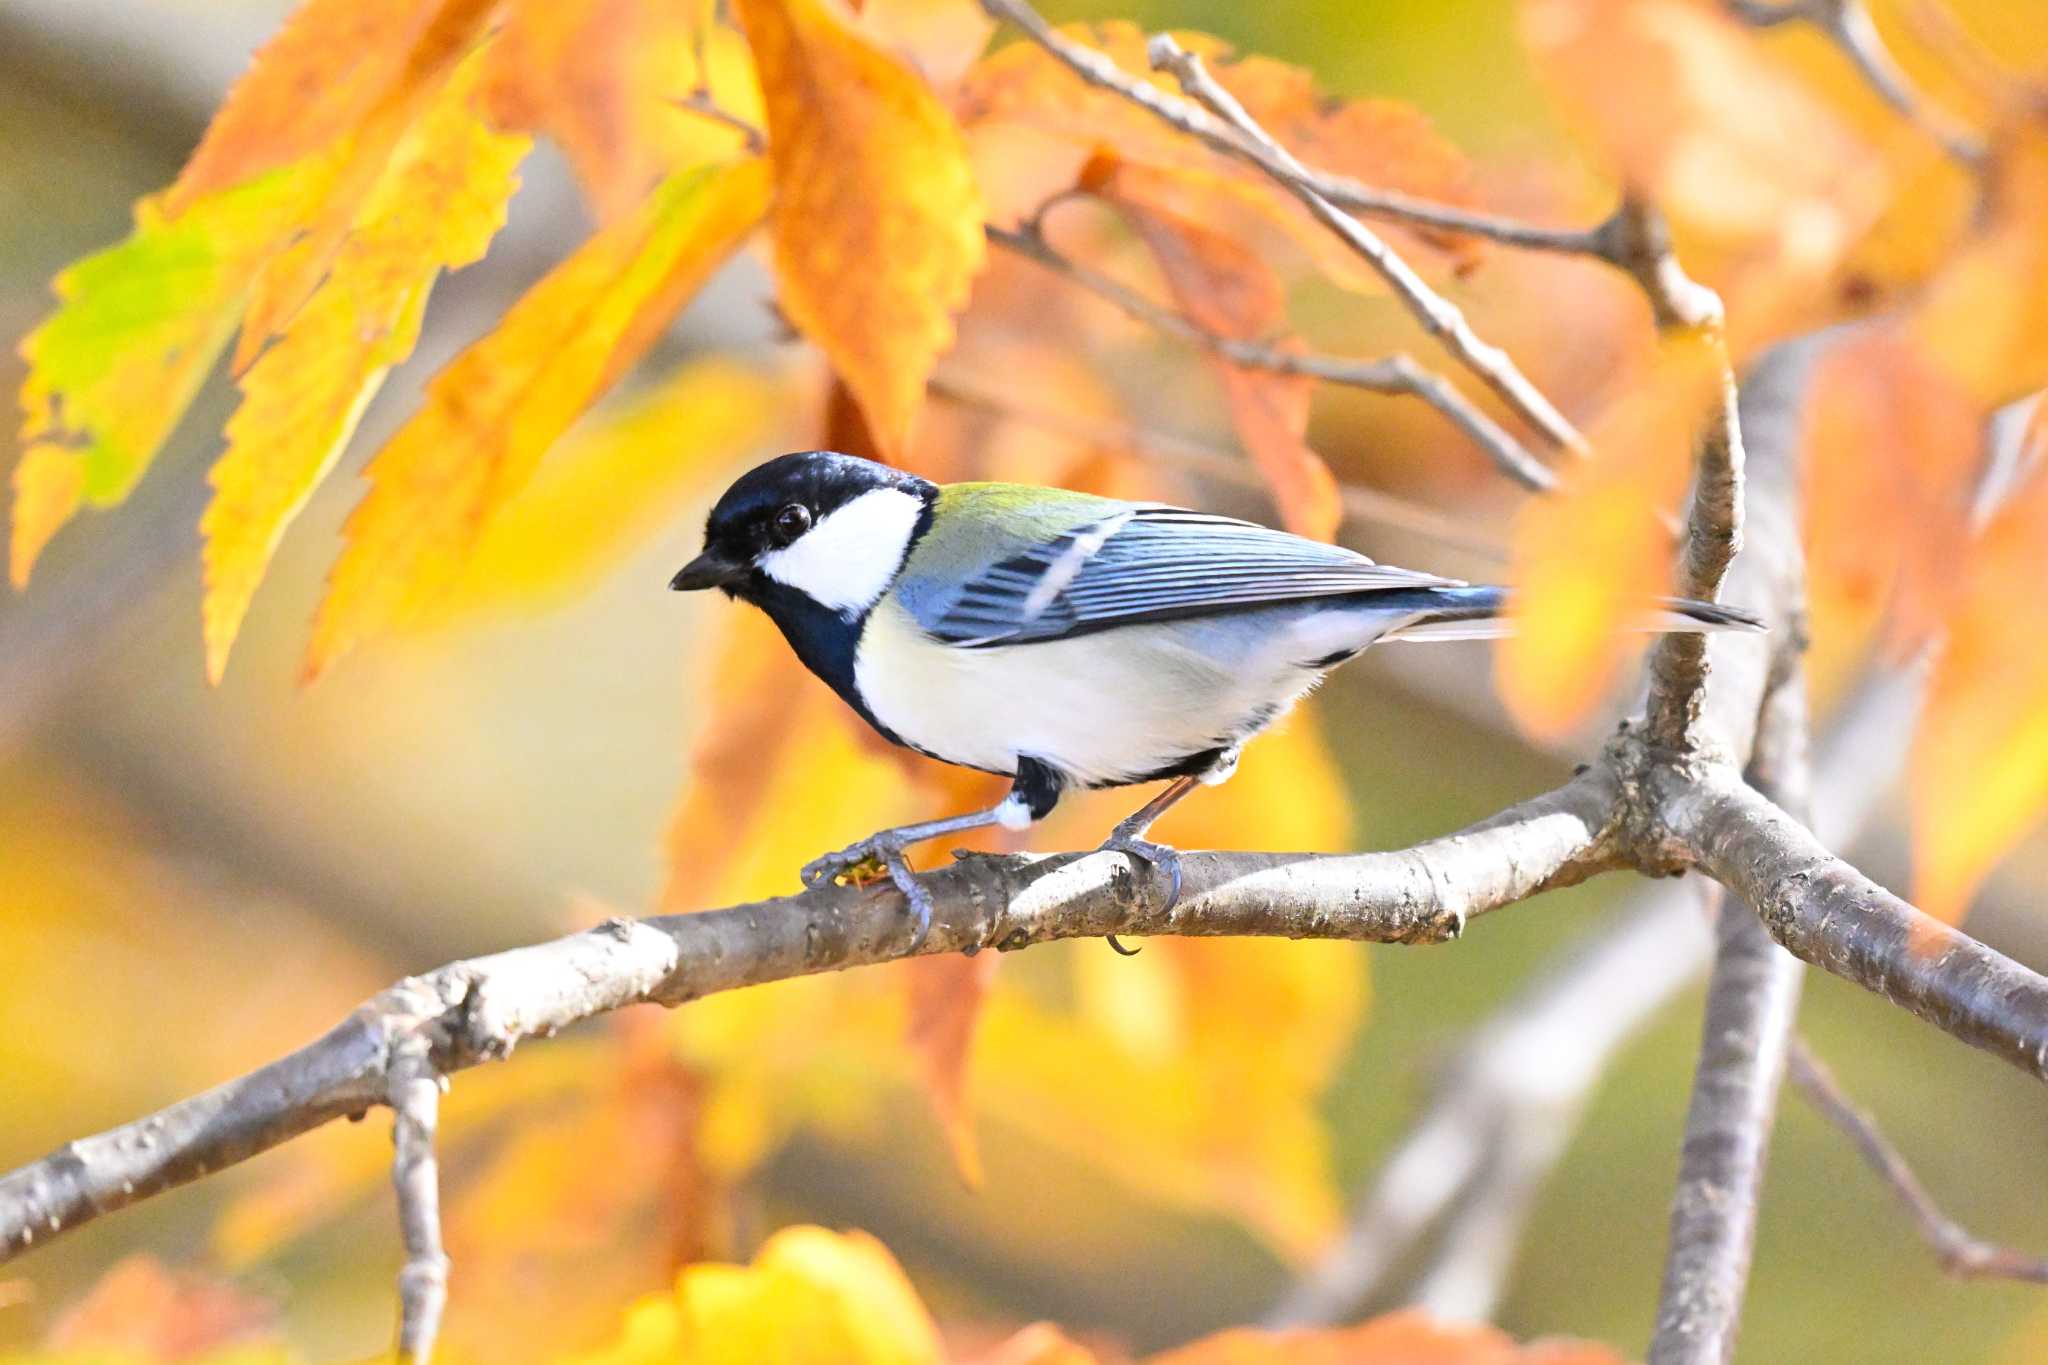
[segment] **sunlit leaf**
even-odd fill
[[[902,452],[933,368],[954,339],[954,320],[986,255],[981,200],[954,120],[914,74],[840,23],[819,0],[737,0],[736,8],[752,44],[764,91],[776,190],[774,225],[780,303],[794,325],[821,348],[858,400],[885,453]]]
[[[175,219],[166,215],[160,195],[144,199],[136,205],[136,229],[126,240],[71,265],[54,282],[60,308],[21,344],[29,372],[22,391],[22,456],[15,473],[10,573],[20,587],[46,542],[84,502],[103,507],[119,503],[138,481],[203,382],[235,325],[255,271],[274,241],[288,228],[304,202],[306,171],[292,166],[193,200]]]
[[[511,0],[505,25],[490,49],[489,101],[493,118],[501,127],[544,133],[561,146],[601,221],[611,222],[629,212],[667,169],[736,156],[746,149],[741,131],[684,107],[683,102],[701,87],[729,114],[759,126],[760,101],[744,46],[731,29],[711,23],[708,5],[620,0]]]
[[[1258,223],[1279,231],[1331,278],[1352,288],[1381,289],[1378,277],[1284,190],[1259,171],[1180,134],[1120,96],[1088,86],[1038,45],[1018,42],[995,51],[970,71],[955,100],[962,118],[979,137],[994,136],[996,164],[1028,163],[1011,134],[1023,133],[1063,151],[1032,177],[1014,173],[992,189],[1000,219],[1032,211],[1044,196],[1071,183],[1085,161],[1107,146],[1124,162],[1164,174],[1149,197],[1160,206],[1213,226],[1222,218],[1239,238],[1248,238]],[[1311,165],[1385,189],[1452,205],[1472,203],[1469,168],[1464,156],[1413,106],[1386,100],[1340,100],[1320,90],[1308,70],[1260,56],[1236,57],[1221,40],[1201,34],[1176,35],[1270,132]],[[1144,30],[1120,21],[1062,29],[1067,36],[1099,49],[1130,74],[1178,95],[1173,79],[1150,71]],[[1472,239],[1389,230],[1401,243],[1467,266],[1477,259],[1478,245]]]
[[[2039,627],[2041,590],[2048,584],[2048,465],[2037,465],[2028,484],[1999,509],[1961,560],[1961,588],[1946,626],[1946,645],[1935,671],[1928,707],[1915,738],[1909,788],[1912,814],[1915,904],[1949,922],[1959,919],[1985,876],[2048,812],[2048,631]]]
[[[490,132],[474,108],[470,81],[454,82],[401,144],[381,181],[365,202],[362,225],[343,242],[328,278],[287,330],[242,378],[243,403],[227,425],[228,447],[210,474],[215,495],[202,520],[206,590],[202,608],[209,677],[217,683],[252,596],[285,529],[341,454],[363,410],[390,368],[412,353],[429,290],[438,273],[481,258],[518,183],[514,171],[530,146],[527,138]]]
[[[1988,222],[1943,265],[1925,298],[1916,305],[1913,326],[1932,358],[1986,408],[2013,400],[2048,384],[2048,129],[2034,125],[2015,131],[1998,151]]]
[[[527,485],[485,526],[446,605],[452,611],[555,607],[589,587],[654,533],[673,524],[680,506],[728,468],[733,453],[762,445],[779,417],[775,404],[788,385],[768,374],[717,355],[690,362],[612,408],[595,413],[560,442]]]
[[[425,406],[374,458],[365,474],[374,486],[347,523],[347,540],[316,621],[306,671],[315,675],[362,640],[414,620],[458,580],[466,558],[488,521],[530,478],[545,451],[593,401],[635,362],[683,305],[752,229],[765,208],[766,170],[756,159],[681,173],[658,188],[639,212],[594,237],[515,303],[492,333],[470,347],[430,383]]]
[[[1210,332],[1242,340],[1265,342],[1286,323],[1284,288],[1269,266],[1239,242],[1145,201],[1144,187],[1157,181],[1115,173],[1099,179],[1100,193],[1114,203],[1144,241],[1165,277],[1180,311]],[[1343,514],[1335,477],[1305,440],[1313,380],[1240,366],[1217,360],[1236,434],[1272,489],[1288,530],[1325,540],[1332,537]]]
[[[1983,410],[1904,327],[1885,324],[1845,338],[1815,362],[1803,423],[1803,505],[1814,650],[1809,666],[1822,688],[1830,689],[1862,660],[1882,629],[1892,645],[1911,648],[1935,626],[1957,586],[1956,566],[1963,556],[1983,438]]]
[[[318,178],[318,193],[289,240],[266,260],[254,283],[233,363],[238,373],[252,364],[266,340],[282,331],[316,289],[383,176],[386,165],[410,129],[452,77],[459,64],[484,37],[500,0],[442,0],[424,15],[416,15],[399,63],[386,68],[391,52],[367,58],[362,102],[338,101],[333,112],[352,115],[326,147],[308,158],[309,174]],[[230,120],[230,128],[257,127],[265,120],[289,122],[297,93],[290,81],[319,79],[317,71],[288,69],[273,77],[259,64],[241,86],[250,89],[245,118]],[[260,138],[245,159],[262,162],[275,153]],[[312,50],[316,35],[301,32],[294,35],[293,51]],[[326,59],[349,67],[351,54],[335,54]],[[340,41],[345,33],[328,34],[329,41]]]
[[[816,1227],[793,1227],[772,1236],[749,1266],[701,1264],[683,1271],[671,1293],[643,1299],[629,1309],[621,1333],[610,1346],[577,1358],[577,1365],[747,1365],[771,1361],[781,1365],[937,1365],[942,1358],[937,1332],[916,1294],[887,1250],[863,1233],[836,1234]]]
[[[1495,654],[1500,694],[1519,725],[1534,736],[1553,737],[1568,733],[1608,694],[1625,659],[1641,648],[1642,637],[1628,630],[1650,599],[1668,592],[1673,579],[1675,546],[1663,518],[1676,512],[1691,471],[1693,444],[1718,384],[1719,367],[1707,343],[1694,337],[1666,342],[1652,371],[1636,379],[1588,431],[1593,457],[1567,471],[1560,495],[1532,502],[1518,517],[1513,546],[1514,614],[1518,627]]]

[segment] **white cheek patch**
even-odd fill
[[[761,556],[757,564],[770,578],[805,594],[829,609],[855,616],[871,607],[887,589],[902,564],[909,541],[924,510],[921,499],[900,489],[887,488],[868,491],[830,512],[794,543]]]

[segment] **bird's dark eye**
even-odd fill
[[[772,523],[772,533],[778,544],[786,546],[804,534],[813,525],[810,510],[802,504],[793,503],[783,507],[776,513]]]

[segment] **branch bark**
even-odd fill
[[[399,983],[366,1003],[326,1036],[261,1069],[141,1120],[67,1146],[0,1179],[0,1262],[104,1214],[254,1156],[325,1122],[391,1102],[395,1086],[435,1077],[509,1055],[517,1043],[635,1003],[674,1005],[717,991],[901,958],[908,953],[908,919],[900,896],[885,884],[865,889],[837,886],[729,909],[608,923],[585,933],[452,965]],[[1419,944],[1454,940],[1471,917],[1616,866],[1608,836],[1616,790],[1610,775],[1597,769],[1463,831],[1397,852],[1357,854],[1186,853],[1182,900],[1165,912],[1121,853],[966,859],[922,877],[937,906],[924,953],[1016,948],[1060,938],[1145,935],[1267,935]],[[412,1212],[425,1207],[433,1169],[417,1160],[430,1110],[400,1108],[398,1182]],[[430,1267],[438,1248],[408,1234],[409,1263]]]

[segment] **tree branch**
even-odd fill
[[[366,1003],[326,1036],[261,1069],[131,1124],[73,1143],[0,1179],[0,1262],[91,1219],[247,1159],[326,1122],[389,1102],[402,1086],[397,1180],[407,1209],[409,1263],[430,1267],[438,1246],[411,1226],[431,1212],[430,1114],[414,1082],[505,1057],[520,1042],[638,1002],[676,1005],[715,991],[896,959],[908,955],[908,921],[900,896],[885,884],[865,889],[837,886],[729,909],[609,923],[584,933],[451,965],[399,983]],[[923,953],[1017,948],[1054,939],[1118,935],[1263,935],[1419,944],[1456,939],[1469,918],[1617,865],[1607,838],[1616,791],[1611,776],[1598,768],[1467,829],[1402,851],[1364,854],[1184,853],[1184,896],[1171,910],[1160,910],[1151,883],[1120,854],[969,858],[922,876],[937,908]]]
[[[1230,149],[1267,173],[1386,280],[1396,296],[1421,325],[1535,429],[1562,448],[1583,455],[1587,450],[1583,436],[1523,373],[1505,351],[1481,338],[1456,306],[1437,292],[1374,232],[1318,192],[1306,167],[1254,120],[1232,94],[1210,76],[1200,58],[1183,50],[1170,35],[1157,34],[1150,40],[1149,55],[1153,68],[1169,70],[1193,98],[1209,109],[1244,138]],[[1258,147],[1264,155],[1249,155],[1247,147]]]
[[[1114,279],[1093,270],[1058,251],[1035,227],[1012,231],[990,224],[985,229],[989,242],[1041,264],[1156,330],[1209,349],[1235,365],[1295,375],[1380,393],[1417,397],[1436,409],[1478,445],[1506,475],[1532,491],[1547,492],[1555,488],[1556,477],[1505,430],[1442,378],[1403,355],[1367,361],[1289,350],[1216,333]]]
[[[1751,27],[1766,28],[1790,21],[1802,21],[1819,30],[1848,59],[1872,90],[1903,118],[1926,133],[1953,159],[1973,171],[1983,168],[1989,153],[1984,139],[1959,120],[1931,104],[1900,67],[1880,35],[1864,0],[1728,0],[1728,10]]]
[[[1687,782],[1662,773],[1655,781],[1663,791],[1658,803],[1677,838],[1699,849],[1701,868],[1756,909],[1773,938],[1795,956],[1876,993],[1971,1045],[2000,1057],[2039,1080],[2048,1080],[2048,979],[1909,905],[1827,850],[1804,827],[1746,784],[1709,772]]]
[[[1732,1359],[1752,1255],[1768,1149],[1803,976],[1803,966],[1772,941],[1756,918],[1725,898],[1716,922],[1716,949],[1673,1203],[1668,1248],[1655,1333],[1647,1356],[1651,1365],[1712,1365]],[[1750,781],[1803,814],[1811,795],[1803,673],[1795,667],[1770,695],[1757,734]]]
[[[1855,1145],[1872,1169],[1885,1181],[1910,1215],[1917,1230],[1946,1272],[1959,1278],[2005,1278],[2048,1284],[2048,1260],[1982,1241],[1943,1212],[1896,1147],[1885,1136],[1870,1114],[1855,1104],[1841,1088],[1834,1075],[1805,1042],[1795,1039],[1789,1058],[1791,1079],[1808,1100]]]

